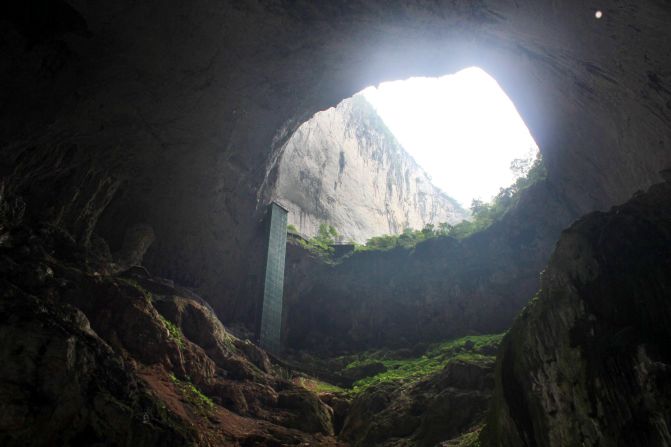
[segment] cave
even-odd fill
[[[78,0],[32,0],[7,4],[0,14],[0,152],[0,358],[0,442],[4,445],[236,445],[241,446],[314,445],[671,446],[670,382],[671,198],[671,6],[660,0],[610,2],[394,1],[304,1],[86,2]],[[547,177],[521,195],[515,209],[483,231],[462,240],[439,238],[419,244],[414,250],[363,254],[327,267],[288,245],[285,287],[285,355],[271,355],[257,346],[263,291],[266,215],[283,147],[302,123],[369,85],[416,76],[435,77],[477,65],[493,76],[511,98],[542,152]]]
[[[401,234],[426,228],[426,235],[436,228],[446,234],[449,227],[472,219],[473,200],[477,208],[490,203],[498,196],[501,203],[506,189],[518,189],[520,177],[528,177],[532,168],[543,169],[537,146],[512,103],[492,77],[476,66],[437,78],[412,78],[368,87],[333,107],[315,114],[297,129],[280,150],[274,184],[270,186],[272,199],[288,210],[288,222],[291,233],[307,241],[321,234],[320,239],[329,240],[326,226],[337,244],[353,245],[357,248],[374,238]]]

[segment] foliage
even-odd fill
[[[196,407],[199,411],[205,415],[209,414],[214,407],[214,403],[209,397],[204,394],[194,385],[191,382],[179,380],[174,374],[170,374],[170,378],[180,392],[189,403]]]
[[[152,302],[152,294],[138,283],[135,279],[118,277],[116,280],[121,283],[126,285],[136,290],[141,293],[148,302]]]
[[[469,432],[462,435],[451,443],[450,446],[457,447],[481,447],[480,434],[482,430],[483,426],[479,426]]]
[[[356,381],[348,392],[352,394],[357,394],[370,387],[381,383],[395,381],[416,381],[440,370],[451,361],[458,360],[470,362],[493,362],[495,358],[494,353],[504,334],[497,334],[493,335],[468,336],[434,345],[423,355],[417,358],[401,359],[390,358],[383,352],[368,352],[360,355],[359,359],[349,363],[345,369],[355,368],[374,362],[381,362],[387,370],[379,374]]]
[[[401,235],[383,235],[370,238],[364,245],[355,244],[354,252],[371,251],[383,251],[397,248],[406,249],[411,249],[421,242],[432,238],[447,237],[462,239],[485,229],[503,217],[508,211],[516,206],[519,201],[522,192],[532,185],[546,177],[546,172],[540,154],[533,162],[529,159],[514,159],[510,167],[517,178],[514,184],[506,188],[502,188],[490,204],[479,200],[473,200],[470,208],[472,217],[455,225],[443,222],[436,225],[428,224],[421,230],[406,228]],[[331,260],[334,251],[332,247],[339,235],[334,227],[325,223],[321,223],[317,235],[306,241],[299,238],[300,245],[304,248],[326,260]],[[293,234],[300,234],[294,225],[287,225],[287,232]]]
[[[465,220],[458,224],[452,225],[445,223],[441,223],[436,226],[428,224],[421,230],[405,229],[401,235],[384,235],[371,238],[363,245],[356,246],[355,251],[381,250],[387,250],[395,248],[411,248],[425,240],[438,237],[450,237],[462,239],[485,229],[495,222],[499,220],[518,203],[521,193],[535,183],[546,177],[546,170],[539,155],[534,161],[517,159],[511,163],[511,169],[518,177],[514,184],[507,188],[501,188],[500,191],[491,203],[485,203],[479,200],[473,200],[471,207],[472,218],[469,222]]]
[[[432,224],[428,224],[421,230],[414,230],[410,228],[406,228],[401,235],[385,235],[373,237],[367,241],[365,245],[357,245],[354,251],[387,250],[399,247],[402,248],[410,248],[427,239],[441,235],[442,227],[436,229]]]
[[[473,220],[466,225],[460,228],[465,222],[459,224],[452,228],[449,235],[459,238],[462,238],[486,228],[496,221],[497,221],[518,203],[521,193],[532,185],[546,177],[546,171],[540,155],[532,163],[528,160],[514,160],[511,164],[511,169],[518,177],[513,185],[507,188],[501,188],[499,192],[491,203],[486,203],[476,200],[472,202],[471,208]]]
[[[331,247],[339,235],[336,229],[331,225],[322,222],[319,227],[318,234],[314,237],[306,241],[299,239],[299,242],[303,248],[307,249],[313,253],[323,257],[329,257],[334,253],[334,249]]]
[[[314,378],[304,377],[299,377],[296,381],[298,385],[317,393],[341,393],[345,391],[343,388],[324,382]]]
[[[164,317],[160,315],[160,319],[168,331],[170,338],[174,340],[180,348],[184,348],[184,337],[180,328],[172,322]]]

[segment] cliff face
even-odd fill
[[[318,113],[296,131],[285,147],[279,166],[279,174],[273,196],[289,209],[289,223],[295,225],[301,233],[311,236],[316,234],[320,223],[326,222],[334,226],[345,239],[363,242],[373,236],[385,234],[400,234],[406,227],[421,229],[428,223],[437,224],[441,222],[457,223],[469,216],[458,203],[434,186],[426,173],[395,139],[374,109],[360,94],[340,103],[337,107]]]
[[[607,213],[593,213],[581,219],[563,233],[544,273],[540,292],[520,315],[504,340],[499,353],[494,403],[483,438],[486,446],[670,446],[671,370],[670,330],[671,300],[671,183],[659,184]]]
[[[498,333],[509,327],[515,316],[539,288],[539,273],[545,265],[559,234],[577,215],[564,196],[546,181],[540,181],[521,193],[518,204],[492,226],[463,240],[445,237],[426,240],[411,250],[400,248],[387,251],[369,251],[357,253],[336,265],[328,265],[313,258],[298,246],[288,248],[285,287],[286,319],[286,340],[289,347],[327,353],[385,346],[405,346],[475,333]]]

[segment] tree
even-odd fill
[[[434,236],[434,225],[428,222],[422,230],[422,233],[424,237],[424,239],[430,238]]]
[[[510,169],[514,175],[515,179],[526,176],[531,168],[533,163],[533,159],[531,157],[526,159],[514,159],[510,164]]]
[[[473,199],[470,208],[473,215],[476,215],[480,213],[488,208],[488,205],[481,200],[477,199]]]
[[[438,226],[439,228],[438,233],[443,236],[449,236],[453,229],[455,227],[446,222],[440,222]]]
[[[325,245],[331,245],[335,243],[335,238],[338,234],[334,227],[325,223],[321,223],[319,227],[318,233],[315,238],[321,243]]]

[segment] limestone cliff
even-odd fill
[[[458,223],[469,215],[456,201],[434,186],[426,173],[405,150],[390,132],[372,106],[360,94],[341,102],[338,106],[319,113],[300,127],[286,145],[280,162],[278,178],[273,196],[290,210],[289,223],[295,225],[301,233],[311,236],[315,235],[322,221],[331,224],[348,240],[363,242],[370,237],[383,234],[399,234],[406,228],[422,228],[428,223],[437,224],[441,222]]]

